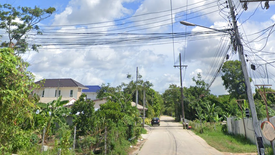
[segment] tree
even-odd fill
[[[259,89],[254,90],[256,91],[256,92],[254,96],[254,100],[260,100],[264,103],[262,104],[265,104],[263,99],[260,94],[260,90],[262,93],[265,91],[266,92],[265,95],[267,100],[267,104],[270,106],[274,106],[275,104],[275,97],[274,99],[275,90],[274,90],[271,88],[265,88],[261,87],[259,91]]]
[[[95,121],[96,123],[95,117],[94,102],[88,99],[89,100],[85,100],[86,94],[82,94],[78,100],[76,101],[72,107],[72,113],[75,117],[73,122],[76,127],[76,128],[80,131],[76,133],[80,136],[82,136],[87,135],[90,130],[94,127],[95,127]]]
[[[30,122],[33,123],[33,115],[35,107],[35,103],[39,100],[31,94],[34,90],[34,89],[39,87],[34,83],[34,78],[33,74],[27,71],[28,63],[22,61],[20,57],[13,55],[14,51],[10,49],[5,48],[0,50],[0,119],[1,117],[0,126],[0,152],[15,152],[21,148],[26,148],[30,147],[30,141],[29,137],[31,133],[31,130],[26,130],[26,122]]]
[[[13,7],[9,4],[0,5],[0,28],[5,30],[6,33],[8,38],[8,41],[6,41],[2,42],[1,46],[4,47],[8,47],[14,49],[15,53],[18,54],[25,53],[29,48],[29,44],[27,41],[28,36],[28,32],[33,31],[31,30],[36,30],[38,35],[39,35],[43,34],[38,25],[38,23],[45,19],[49,17],[55,12],[55,8],[51,7],[47,9],[39,9],[41,8],[35,6],[35,8],[33,9],[29,7],[16,7],[18,8]],[[41,45],[33,44],[32,44],[30,48],[31,49],[35,51],[38,51],[38,47]]]
[[[112,154],[125,154],[125,147],[129,147],[129,139],[133,138],[134,134],[137,138],[140,134],[140,122],[139,113],[136,107],[131,107],[131,95],[128,94],[121,91],[121,86],[116,87],[114,92],[110,93],[110,91],[106,90],[103,96],[108,96],[108,100],[105,104],[101,104],[99,110],[95,113],[98,121],[95,128],[98,128],[97,145],[93,148],[97,148],[102,141],[103,134],[107,134],[106,144],[108,148],[108,152],[112,152]],[[135,124],[136,121],[136,126]]]
[[[162,95],[163,100],[165,109],[164,114],[177,117],[176,118],[176,120],[179,120],[180,118],[180,110],[181,112],[180,105],[180,87],[176,86],[178,85],[171,84],[167,90],[165,90],[165,91]]]
[[[195,114],[196,114],[196,109],[199,108],[206,110],[205,103],[207,100],[210,94],[210,91],[207,89],[208,85],[208,84],[203,81],[202,78],[201,73],[197,74],[197,78],[193,77],[192,79],[195,83],[197,85],[193,86],[189,86],[191,87],[187,89],[186,88],[184,92],[185,94],[185,99],[184,101],[186,102],[187,106],[185,106],[187,110],[185,114],[187,119],[189,119],[193,120],[197,118]]]
[[[232,97],[237,99],[245,97],[240,95],[245,93],[246,91],[246,89],[244,83],[244,76],[241,67],[241,62],[237,60],[234,61],[229,61],[225,62],[222,68],[222,71],[223,75],[221,76],[223,81],[223,84],[230,94],[231,96]]]
[[[47,119],[45,137],[46,139],[49,134],[50,128],[53,124],[58,123],[59,126],[64,126],[66,125],[66,121],[64,117],[64,116],[68,116],[70,112],[70,109],[62,106],[69,102],[68,100],[61,101],[62,97],[63,96],[59,96],[57,100],[54,100],[46,104],[46,108],[43,108],[41,113],[45,113],[44,114],[49,116],[49,119]],[[52,128],[53,130],[53,127]]]

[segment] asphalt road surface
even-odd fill
[[[174,122],[174,118],[166,116],[161,116],[160,121],[161,119],[160,126],[156,126],[149,128],[151,129],[149,133],[146,141],[138,153],[138,155],[223,155],[223,154],[207,144],[203,139],[196,135],[192,132],[192,131],[184,129],[183,131],[182,125],[177,122]]]

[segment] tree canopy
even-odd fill
[[[233,61],[229,61],[225,62],[222,68],[222,71],[223,75],[221,76],[223,81],[223,84],[232,97],[237,99],[243,94],[247,91],[246,90],[244,82],[244,76],[241,67],[241,62],[237,60]]]
[[[3,48],[5,49],[0,49],[0,119],[1,117],[0,126],[0,151],[14,151],[21,148],[27,147],[30,145],[28,135],[29,137],[28,125],[27,121],[33,123],[33,119],[32,115],[35,106],[34,103],[39,99],[32,95],[33,90],[38,87],[34,83],[34,78],[33,74],[27,71],[28,64],[26,62],[22,62],[20,57],[15,56],[11,49]]]
[[[12,48],[15,52],[17,54],[25,53],[26,51],[30,49],[36,51],[38,51],[38,47],[41,45],[33,44],[29,44],[27,40],[28,36],[28,32],[35,30],[39,36],[40,35],[43,34],[38,25],[38,23],[44,20],[49,17],[55,12],[55,8],[51,7],[44,9],[35,6],[35,8],[25,7],[14,7],[9,4],[0,5],[0,29],[4,29],[7,36],[8,40],[1,43],[1,47],[7,47]]]

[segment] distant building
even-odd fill
[[[70,78],[66,78],[68,79],[46,79],[35,82],[35,83],[40,85],[41,86],[40,88],[35,90],[35,93],[39,95],[40,97],[40,102],[47,103],[57,99],[58,97],[62,95],[62,100],[66,100],[70,101],[74,100],[78,100],[81,94],[83,89],[89,89],[80,83]]]
[[[96,98],[97,96],[97,92],[102,88],[100,86],[96,85],[86,85],[85,87],[89,89],[83,89],[82,92],[83,93],[87,95],[87,99],[94,100],[98,99]]]
[[[143,106],[138,104],[137,103],[137,106],[135,102],[131,102],[131,104],[134,108],[136,106],[140,113],[141,112],[142,114],[143,110]],[[148,111],[147,110],[149,109],[145,107],[144,106],[144,110]]]

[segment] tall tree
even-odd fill
[[[175,116],[177,121],[180,119],[181,108],[180,107],[180,87],[174,84],[171,84],[167,90],[165,90],[165,91],[162,95],[165,109],[164,114],[172,116]]]
[[[222,72],[223,74],[222,76],[223,84],[228,92],[230,93],[231,97],[238,99],[238,98],[242,98],[245,96],[239,96],[246,92],[244,82],[244,76],[241,67],[241,62],[237,60],[233,61],[229,61],[225,62],[222,68]]]
[[[196,84],[195,86],[191,86],[190,88],[185,90],[185,102],[187,102],[186,110],[187,108],[186,117],[188,119],[192,119],[192,120],[196,118],[195,112],[196,114],[196,109],[199,107],[203,109],[205,108],[204,106],[204,102],[206,102],[207,98],[207,96],[211,93],[209,92],[211,91],[207,90],[208,84],[203,81],[202,78],[201,74],[199,73],[196,78],[194,76],[192,79],[195,83]]]
[[[26,122],[34,122],[32,121],[35,105],[33,104],[39,100],[33,96],[32,93],[34,89],[38,87],[34,82],[34,77],[31,73],[27,71],[28,64],[22,61],[20,57],[14,55],[11,49],[3,48],[5,49],[0,49],[0,119],[0,152],[4,153],[7,152],[15,152],[21,148],[26,148],[30,146],[30,141],[29,137],[30,132],[25,128]]]
[[[2,42],[1,46],[3,47],[7,47],[12,48],[15,52],[17,54],[24,53],[29,49],[31,49],[35,51],[38,51],[38,46],[40,46],[41,45],[33,44],[29,46],[29,43],[27,42],[28,34],[30,31],[35,30],[39,36],[40,35],[43,34],[38,25],[38,23],[45,19],[49,17],[55,12],[55,8],[51,7],[50,7],[46,9],[42,9],[38,7],[33,8],[33,9],[29,7],[16,7],[18,8],[13,7],[9,4],[0,5],[0,29],[4,29],[6,34],[7,34],[8,41],[6,41]]]
[[[77,134],[81,136],[87,135],[90,130],[95,127],[95,121],[96,123],[95,115],[94,102],[88,99],[89,100],[85,100],[86,96],[86,94],[82,94],[78,100],[76,101],[72,107],[72,111],[71,112],[75,117],[73,121],[74,124],[79,131]]]

